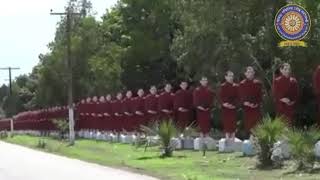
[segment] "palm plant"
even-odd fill
[[[283,132],[287,129],[285,124],[282,118],[278,117],[274,118],[274,119],[269,116],[267,116],[263,118],[262,122],[255,127],[253,131],[253,135],[256,142],[256,144],[258,159],[260,163],[260,165],[264,167],[268,167],[273,166],[273,161],[271,160],[272,150],[274,143],[282,137]]]
[[[162,151],[163,149],[162,157],[171,157],[174,150],[174,147],[175,145],[171,143],[171,139],[177,135],[177,129],[175,125],[171,119],[169,120],[165,119],[167,120],[161,120],[159,124],[159,122],[155,122],[151,127],[146,126],[142,126],[141,129],[147,136],[158,136],[160,141],[161,147]]]
[[[140,125],[140,129],[144,134],[145,135],[140,134],[137,136],[137,140],[135,142],[135,147],[137,148],[144,147],[144,151],[146,152],[147,148],[154,144],[154,142],[152,142],[151,137],[153,137],[157,135],[157,129],[159,129],[159,123],[157,121],[153,121],[145,125]]]
[[[295,129],[291,130],[286,136],[288,140],[289,145],[291,149],[292,156],[297,163],[297,168],[298,170],[305,169],[312,169],[316,158],[314,151],[315,145],[320,138],[320,133],[318,129],[314,127],[312,127],[309,129],[304,131]]]

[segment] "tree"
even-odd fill
[[[124,35],[128,38],[128,47],[121,61],[121,66],[123,70],[121,76],[121,80],[126,87],[130,89],[135,89],[149,85],[154,84],[156,85],[161,83],[166,80],[170,81],[176,78],[176,63],[170,52],[170,46],[172,42],[174,33],[176,29],[176,20],[173,14],[174,9],[173,9],[171,0],[155,1],[144,0],[140,1],[128,0],[121,0],[119,6],[124,28],[126,30]]]
[[[226,70],[234,70],[238,81],[242,79],[243,68],[248,65],[254,65],[257,69],[258,75],[263,82],[265,91],[264,112],[274,114],[272,98],[269,94],[273,78],[278,65],[283,62],[291,62],[294,74],[298,78],[301,95],[297,121],[299,126],[312,125],[315,112],[315,104],[311,87],[311,75],[314,69],[319,62],[320,28],[319,1],[311,0],[280,0],[276,1],[264,0],[240,0],[236,1],[228,0],[152,0],[120,0],[114,8],[107,10],[100,22],[91,15],[91,2],[84,0],[70,0],[71,4],[74,11],[83,12],[81,16],[72,17],[72,53],[75,102],[88,96],[103,95],[116,92],[125,88],[134,90],[152,85],[160,85],[166,81],[174,82],[181,78],[196,80],[202,75],[207,75],[214,89],[220,83]],[[63,16],[58,24],[54,40],[48,44],[49,52],[39,55],[39,64],[35,66],[32,73],[17,78],[15,83],[17,87],[16,95],[23,110],[47,107],[57,105],[65,105],[67,97],[66,88],[65,49],[66,44],[65,37],[66,20]],[[275,16],[279,9],[289,2],[298,3],[306,8],[310,14],[312,22],[311,31],[305,40],[308,44],[308,48],[293,47],[289,48],[279,48],[277,44],[281,40],[275,32],[273,23]],[[4,98],[5,88],[0,88],[0,99]]]
[[[260,76],[264,83],[266,94],[270,91],[273,76],[280,63],[289,61],[292,65],[294,74],[300,83],[301,101],[299,109],[297,122],[310,125],[314,116],[315,109],[311,86],[311,75],[318,62],[315,57],[319,57],[319,26],[317,22],[319,18],[319,14],[317,9],[320,3],[319,1],[305,0],[293,1],[296,3],[303,5],[310,13],[313,26],[306,40],[309,45],[308,48],[295,47],[289,48],[279,48],[277,44],[281,40],[275,32],[273,23],[275,15],[280,8],[288,3],[284,0],[277,1],[259,0],[242,0],[238,1],[224,0],[218,0],[214,1],[206,0],[202,1],[190,0],[177,0],[175,6],[183,28],[176,32],[174,41],[171,47],[171,52],[177,60],[179,66],[187,76],[195,79],[204,74],[209,77],[213,84],[218,84],[223,78],[223,73],[227,70],[233,70],[241,78],[241,73],[246,65],[253,65],[257,67]],[[272,110],[271,105],[265,109],[269,114]],[[267,101],[272,102],[270,95]]]
[[[0,88],[0,104],[2,104],[3,100],[4,97],[8,95],[9,90],[7,86],[3,84]]]

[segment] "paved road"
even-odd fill
[[[101,180],[156,180],[155,178],[115,169],[81,161],[55,155],[34,150],[19,146],[6,143],[0,141],[0,180]]]

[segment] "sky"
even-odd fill
[[[9,0],[1,2],[0,10],[0,68],[7,67],[18,67],[21,69],[12,71],[12,78],[22,74],[27,74],[31,72],[33,67],[39,62],[38,56],[39,54],[48,52],[47,44],[53,40],[57,23],[61,18],[58,16],[50,16],[50,8],[55,12],[63,12],[68,0]],[[106,9],[111,7],[116,4],[117,0],[90,0],[93,6],[93,11],[97,13],[95,15],[98,19],[104,14]],[[0,70],[0,84],[8,84],[8,71]]]

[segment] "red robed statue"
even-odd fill
[[[194,106],[196,109],[196,113],[197,121],[201,131],[201,135],[208,135],[209,132],[211,128],[211,124],[210,120],[211,114],[211,110],[213,106],[213,104],[214,92],[208,88],[207,83],[208,85],[208,81],[206,77],[203,77],[200,81],[201,86],[197,87],[193,92],[193,100]]]
[[[148,123],[151,121],[155,121],[158,120],[159,115],[158,112],[158,99],[157,90],[155,86],[151,86],[150,90],[150,94],[145,97],[145,111],[147,114],[147,118],[149,122]]]
[[[164,89],[166,90],[160,94],[158,100],[158,107],[160,115],[160,119],[164,119],[169,120],[167,119],[172,119],[174,115],[173,110],[173,105],[174,95],[171,91],[172,87],[170,84],[166,84]]]
[[[298,84],[296,79],[290,75],[291,69],[290,65],[286,63],[282,65],[281,64],[280,70],[281,74],[280,76],[275,78],[273,82],[273,95],[275,102],[277,115],[283,117],[286,121],[289,126],[291,126],[294,118],[295,110],[296,105],[298,100]]]
[[[126,97],[123,102],[124,121],[124,123],[123,125],[125,130],[130,132],[133,131],[134,121],[135,121],[134,116],[134,102],[132,96],[132,92],[127,90]]]
[[[144,125],[148,122],[146,121],[145,104],[144,91],[143,89],[139,89],[137,93],[138,96],[134,98],[133,102],[134,112],[134,117],[135,115],[133,128],[135,130],[140,130],[140,126],[143,125]]]
[[[251,131],[257,124],[261,119],[262,117],[260,107],[261,109],[262,97],[262,82],[257,79],[255,79],[255,70],[250,66],[246,68],[245,75],[246,78],[240,82],[239,87],[239,95],[241,103],[243,109],[244,119],[244,127],[246,131],[248,135]]]
[[[97,113],[96,116],[97,121],[96,128],[96,129],[103,130],[104,130],[103,126],[105,118],[104,116],[105,108],[104,110],[105,106],[105,98],[106,97],[102,96],[99,98],[99,102],[96,107],[97,108],[96,113]]]
[[[188,88],[188,84],[186,81],[182,81],[180,84],[180,88],[182,88],[176,92],[174,99],[174,107],[176,119],[176,122],[178,126],[181,130],[183,130],[191,123],[193,115],[192,111],[193,107],[193,103],[192,98],[193,100],[192,93],[186,88]]]
[[[229,71],[227,71],[225,77],[226,82],[222,83],[220,89],[219,96],[222,108],[222,121],[224,133],[226,134],[226,138],[233,138],[235,137],[236,125],[237,111],[238,99],[239,101],[238,94],[238,84],[237,84],[233,82],[234,74],[233,72]]]
[[[110,94],[109,94],[105,97],[106,101],[103,104],[103,111],[104,109],[103,114],[103,122],[102,124],[103,130],[112,130],[110,124],[111,124],[113,119],[112,118],[112,108],[111,106],[112,98]]]
[[[122,93],[118,93],[116,99],[117,100],[114,100],[112,104],[113,120],[112,124],[113,130],[120,132],[122,130],[123,126],[122,127],[123,117],[123,106],[122,97]]]

